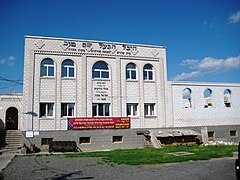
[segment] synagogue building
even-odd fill
[[[155,134],[163,129],[170,131],[185,129],[192,129],[200,134],[205,132],[209,138],[226,140],[237,142],[240,128],[240,84],[230,83],[184,82],[167,81],[166,52],[166,47],[138,44],[85,40],[31,36],[25,36],[24,61],[24,71],[23,94],[0,95],[0,128],[6,130],[17,130],[22,134],[24,143],[33,143],[40,147],[54,140],[62,141],[67,140],[76,141],[79,148],[87,151],[122,148],[132,148],[143,147],[145,139],[143,133],[149,130],[155,130]]]

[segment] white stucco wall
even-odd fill
[[[38,116],[25,115],[23,120],[25,125],[24,130],[63,130],[67,129],[67,122],[66,118],[61,118],[61,103],[66,102],[75,103],[75,117],[92,117],[92,103],[110,103],[110,117],[123,117],[127,116],[126,103],[138,103],[138,116],[132,118],[131,128],[153,128],[165,126],[165,94],[166,72],[166,48],[161,46],[153,46],[134,44],[81,40],[56,38],[25,36],[24,95],[24,112],[34,112]],[[92,66],[99,61],[103,61],[108,64],[110,75],[110,79],[92,79]],[[46,58],[51,58],[54,62],[55,76],[50,78],[40,77],[40,69],[41,61]],[[62,62],[67,59],[74,60],[75,68],[75,78],[61,78],[61,68]],[[48,118],[39,118],[39,106],[40,102],[45,102],[54,103],[54,117]],[[137,80],[132,81],[126,80],[126,65],[133,62],[137,68]],[[143,81],[143,66],[148,63],[153,66],[154,74],[154,81]],[[107,95],[106,99],[98,99],[95,95],[95,89],[98,83],[104,83],[105,91]],[[144,103],[155,103],[155,115],[151,117],[144,117]]]
[[[23,116],[22,111],[23,113],[22,95],[23,94],[1,94],[0,97],[0,129],[4,129],[6,126],[6,113],[9,108],[12,107],[16,108],[18,111],[18,129],[21,130],[24,128],[22,122]]]
[[[206,126],[229,125],[240,125],[240,84],[220,83],[183,82],[168,82],[168,86],[167,90],[168,96],[168,109],[167,113],[168,117],[168,126],[180,127],[195,126]],[[185,108],[183,105],[183,91],[188,87],[191,91],[191,96],[192,108]],[[212,107],[204,108],[205,101],[204,98],[204,91],[209,88],[212,92],[212,99],[213,103]],[[224,103],[224,91],[228,88],[231,92],[231,107],[226,107]]]

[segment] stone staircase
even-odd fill
[[[21,148],[21,147],[23,143],[22,132],[17,130],[7,130],[6,133],[6,145],[5,149],[11,151],[17,150],[17,149]]]
[[[161,142],[158,140],[154,132],[150,130],[150,134],[149,134],[151,138],[152,146],[153,144],[154,148],[161,148],[162,146],[161,147]]]
[[[144,147],[147,148],[161,148],[162,146],[160,140],[158,140],[154,132],[150,130],[148,130],[148,131],[144,133],[145,138],[146,138],[144,143]]]

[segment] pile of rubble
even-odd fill
[[[206,146],[210,146],[223,145],[239,145],[237,143],[231,142],[217,141],[210,141],[203,144]]]

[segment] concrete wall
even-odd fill
[[[168,100],[167,107],[167,127],[180,127],[203,126],[211,126],[234,125],[240,125],[240,84],[214,83],[203,83],[197,82],[193,83],[189,82],[168,82],[167,95]],[[192,107],[188,108],[185,108],[183,97],[183,91],[187,88],[191,90],[191,101]],[[205,106],[204,91],[209,88],[212,92],[211,99],[212,97],[212,106],[207,108],[203,107]],[[231,107],[226,107],[224,103],[224,91],[228,88],[231,92]]]
[[[33,138],[26,138],[26,132],[23,132],[24,142],[28,147],[32,144],[35,144],[35,146],[43,151],[45,147],[41,143],[43,138],[53,138],[53,141],[76,141],[77,145],[83,152],[88,151],[95,151],[106,150],[121,149],[144,148],[145,138],[140,132],[151,129],[134,129],[136,130],[131,129],[125,130],[98,130],[66,131],[35,131]],[[240,125],[231,125],[227,126],[210,126],[202,127],[196,126],[186,128],[191,129],[196,131],[200,133],[202,128],[206,128],[207,132],[214,132],[214,138],[209,137],[209,141],[213,140],[216,141],[232,142],[237,143],[239,142],[240,132]],[[90,143],[80,144],[80,137],[90,137]],[[123,141],[114,143],[113,140],[113,136],[122,136]],[[232,136],[230,135],[230,131],[236,131],[236,135]],[[171,128],[175,130],[187,129],[183,127],[177,128]],[[161,131],[161,128],[156,130]]]
[[[145,137],[142,135],[137,135],[137,131],[135,130],[94,130],[80,131],[76,131],[72,130],[74,131],[40,131],[39,134],[34,136],[34,138],[25,138],[24,143],[29,147],[30,143],[35,144],[35,146],[41,149],[43,148],[41,144],[41,139],[44,138],[53,138],[54,141],[74,141],[76,142],[78,147],[83,151],[109,150],[118,149],[144,148],[144,143]],[[81,137],[90,137],[90,143],[84,144],[80,144],[79,139]],[[122,136],[122,142],[113,142],[113,136]],[[23,134],[25,135],[24,131]]]

